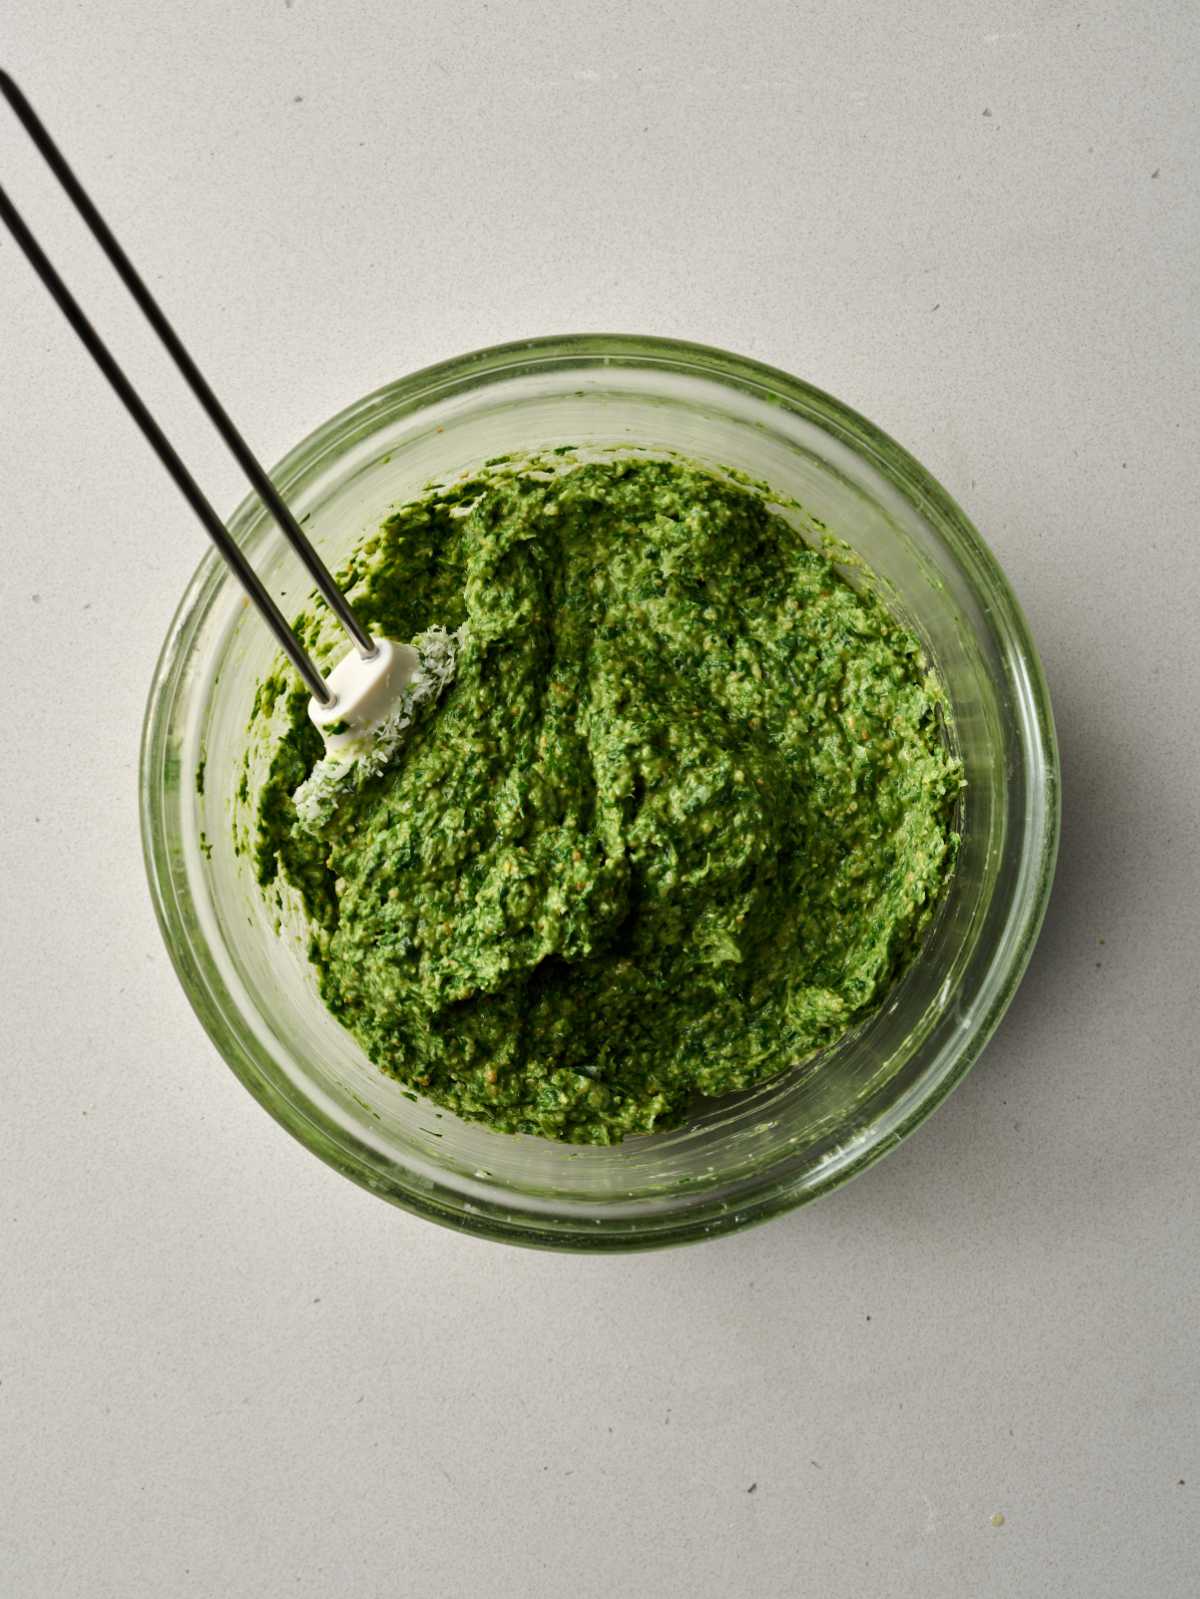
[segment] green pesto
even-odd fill
[[[323,752],[302,689],[284,668],[258,690],[256,711],[282,703],[284,725],[258,798],[257,870],[264,885],[280,874],[304,896],[322,998],[379,1066],[440,1105],[501,1130],[602,1145],[675,1125],[704,1097],[746,1088],[829,1046],[874,1009],[913,956],[953,864],[961,770],[943,735],[943,696],[918,642],[871,593],[859,593],[758,493],[685,462],[641,458],[485,473],[400,508],[362,548],[342,575],[367,625],[401,641],[434,624],[469,627],[456,678],[434,709],[414,726],[391,768],[346,800],[321,839],[297,830],[290,796]]]

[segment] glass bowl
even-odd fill
[[[711,348],[654,338],[596,335],[538,339],[468,354],[405,378],[358,401],[302,441],[271,474],[333,567],[397,502],[493,456],[565,446],[673,451],[715,467],[735,467],[797,501],[866,560],[893,607],[924,640],[947,691],[967,785],[958,866],[918,957],[875,1014],[822,1056],[751,1091],[716,1102],[680,1129],[601,1149],[496,1133],[413,1098],[373,1066],[320,1002],[299,916],[283,917],[259,893],[248,858],[234,849],[233,823],[254,685],[277,653],[271,636],[215,553],[203,560],[173,620],[150,690],[140,765],[141,815],[150,886],[168,949],[186,993],[220,1053],[255,1097],[310,1150],[365,1187],[414,1213],[485,1237],[548,1247],[613,1251],[694,1241],[760,1221],[834,1188],[896,1146],[963,1077],[998,1023],[1028,960],[1048,897],[1059,828],[1058,764],[1048,692],[1023,616],[996,562],[956,503],[907,452],[846,406],[785,373]],[[228,525],[286,610],[300,610],[311,585],[256,499],[246,499]]]

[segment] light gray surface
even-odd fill
[[[356,395],[425,363],[488,341],[602,327],[694,337],[775,362],[846,398],[911,447],[967,506],[1016,585],[1042,649],[1058,713],[1067,788],[1060,876],[1035,962],[998,1036],[965,1086],[903,1149],[840,1195],[748,1235],[663,1256],[591,1260],[536,1255],[462,1239],[393,1211],[326,1170],[254,1105],[209,1047],[170,972],[144,889],[133,784],[142,700],[161,637],[203,538],[6,239],[0,242],[0,507],[7,672],[29,679],[55,658],[48,715],[11,698],[4,740],[2,1298],[0,1302],[0,1593],[7,1596],[665,1596],[1191,1599],[1200,1580],[1200,1452],[1197,1441],[1198,779],[1197,8],[1041,2],[724,4],[176,3],[9,3],[0,45],[248,433],[270,460]],[[162,362],[6,120],[0,122],[0,170],[154,398],[178,396]],[[180,399],[181,437],[220,506],[241,498],[236,473]]]

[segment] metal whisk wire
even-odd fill
[[[159,338],[187,384],[364,659],[374,658],[377,648],[264,469],[247,444],[19,87],[9,74],[0,69],[0,91]],[[167,470],[317,700],[328,707],[334,696],[275,602],[161,428],[49,260],[6,192],[0,185],[0,216],[23,253]]]

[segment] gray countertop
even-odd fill
[[[207,1042],[168,966],[143,882],[134,791],[140,716],[155,654],[204,539],[7,239],[0,240],[0,506],[7,671],[47,697],[13,697],[5,735],[2,860],[3,1158],[0,1162],[0,1593],[26,1599],[174,1596],[644,1596],[1193,1599],[1200,1577],[1199,803],[1200,541],[1196,5],[1184,0],[1134,7],[1082,0],[581,4],[272,0],[264,5],[15,2],[0,46],[248,434],[269,461],[351,398],[434,359],[506,338],[597,327],[692,337],[768,360],[835,392],[909,446],[966,506],[1016,586],[1046,662],[1062,741],[1066,806],[1058,882],[1035,960],[1000,1032],[962,1088],[906,1145],[842,1193],[748,1234],[656,1257],[577,1259],[480,1244],[395,1212],[320,1165],[252,1103]],[[232,508],[242,486],[8,119],[0,117],[0,173],[150,397],[177,416],[179,440],[218,505]]]

